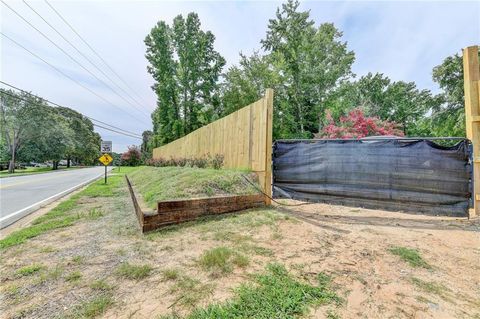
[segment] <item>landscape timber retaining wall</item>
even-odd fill
[[[188,158],[195,158],[202,157],[208,154],[212,156],[219,154],[224,156],[224,168],[249,169],[258,175],[261,186],[266,194],[272,195],[271,186],[272,174],[271,169],[273,100],[273,89],[267,89],[263,98],[239,110],[194,131],[189,134],[170,143],[154,149],[153,154],[153,159]],[[266,195],[264,199],[266,204],[270,205],[270,200]]]
[[[144,215],[143,232],[150,231],[163,226],[185,222],[194,220],[200,217],[215,215],[238,211],[265,206],[264,195],[259,194],[249,195],[228,196],[182,200],[175,200],[158,202],[157,209],[157,214],[149,215]]]
[[[135,193],[133,186],[127,176],[125,176],[136,215],[141,228],[143,232],[151,231],[164,226],[181,223],[188,221],[192,221],[200,217],[213,215],[217,215],[232,212],[239,211],[251,208],[256,208],[265,206],[264,194],[226,196],[180,200],[162,201],[157,203],[157,212],[149,212],[143,210]]]
[[[130,195],[131,196],[135,212],[140,225],[142,228],[143,230],[144,220],[144,214],[138,202],[132,185],[130,181],[127,176],[128,175],[125,175]]]

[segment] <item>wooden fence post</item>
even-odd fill
[[[266,89],[265,96],[265,101],[267,114],[266,119],[266,147],[265,170],[265,174],[264,189],[266,194],[272,197],[272,149],[273,115],[273,96],[274,92],[273,89]],[[266,206],[271,204],[271,199],[265,196],[265,202]]]
[[[473,148],[473,199],[474,209],[470,211],[469,217],[478,216],[480,215],[480,91],[480,71],[478,55],[478,46],[473,46],[463,49],[463,55],[464,85],[465,101],[466,133],[467,138],[472,142]]]

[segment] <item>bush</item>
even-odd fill
[[[223,168],[224,156],[220,154],[217,154],[213,156],[214,157],[210,159],[212,168],[216,169],[220,169],[222,166]]]
[[[140,165],[141,161],[141,154],[140,149],[136,146],[133,145],[128,147],[128,151],[127,151],[121,155],[121,157],[122,165],[133,166],[135,166]]]
[[[398,123],[391,121],[382,120],[377,117],[366,117],[361,109],[357,108],[349,112],[347,116],[341,116],[337,122],[334,120],[329,111],[327,111],[327,117],[328,123],[319,133],[315,134],[315,138],[334,138],[338,139],[359,138],[370,136],[378,136],[382,135],[397,136],[405,136]]]
[[[183,158],[179,157],[167,159],[163,158],[152,158],[145,161],[145,164],[149,166],[160,167],[176,166],[183,167],[187,166],[191,167],[204,168],[210,168],[219,169],[223,167],[224,163],[224,156],[220,154],[216,154],[213,156],[208,155],[206,156],[195,158]]]

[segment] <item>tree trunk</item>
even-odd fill
[[[16,143],[16,138],[15,133],[14,131],[13,137],[13,141],[11,147],[11,160],[10,160],[8,172],[10,173],[14,173],[15,171],[15,161]]]
[[[52,162],[53,166],[53,170],[57,170],[58,168],[58,163],[60,162],[56,161],[54,161]]]
[[[67,168],[70,168],[71,159],[69,156],[67,159]]]

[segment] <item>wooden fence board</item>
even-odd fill
[[[153,159],[162,158],[166,159],[183,157],[188,158],[202,157],[208,154],[212,156],[219,154],[224,156],[224,168],[250,169],[259,175],[260,184],[266,193],[271,196],[271,161],[273,98],[273,89],[267,89],[265,96],[261,99],[227,116],[198,129],[191,133],[166,145],[153,149]],[[266,197],[265,202],[269,201]]]
[[[480,216],[480,123],[476,120],[480,114],[480,70],[478,54],[478,46],[471,46],[473,47],[468,47],[463,50],[464,86],[465,100],[466,135],[471,141],[473,146],[473,169],[474,173],[473,184],[473,198],[474,208],[470,213],[470,217],[476,216]]]

